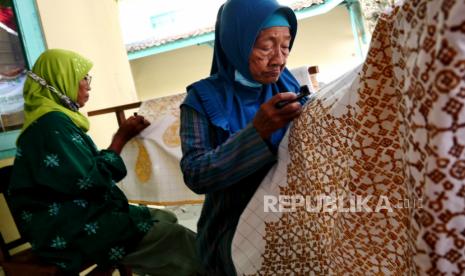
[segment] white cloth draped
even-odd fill
[[[123,149],[121,155],[126,165],[129,174],[118,184],[130,201],[140,203],[162,205],[179,205],[203,202],[203,196],[193,193],[184,183],[179,163],[182,155],[180,144],[179,131],[180,120],[179,113],[179,106],[184,98],[185,94],[171,96],[144,101],[139,110],[139,114],[145,117],[151,124],[148,128],[143,131],[139,136],[131,140]]]

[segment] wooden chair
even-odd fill
[[[17,253],[11,253],[11,251],[20,247],[24,247],[28,242],[22,237],[12,241],[5,241],[3,234],[0,237],[0,265],[7,276],[27,276],[32,275],[43,276],[64,275],[57,266],[42,262],[37,256],[35,256],[30,248],[21,251]],[[103,268],[99,267],[94,264],[86,264],[81,269],[81,271],[90,271],[85,275],[102,276],[111,276],[113,272],[116,268],[122,276],[127,276],[132,275],[131,269],[123,265],[120,265],[115,268]],[[3,194],[8,207],[8,196],[6,193],[13,166],[12,165],[0,168],[0,194]]]

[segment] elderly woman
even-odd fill
[[[297,28],[296,17],[290,8],[281,6],[274,0],[229,0],[220,9],[216,23],[215,50],[211,76],[189,86],[187,96],[181,107],[181,135],[183,156],[181,166],[186,184],[196,193],[207,194],[198,226],[198,248],[204,267],[210,275],[235,275],[235,271],[231,258],[231,243],[240,215],[261,181],[276,160],[276,150],[287,128],[289,122],[301,113],[301,105],[305,100],[293,102],[299,87],[298,83],[285,67],[286,61],[294,40]],[[276,106],[280,101],[291,101],[282,108]]]
[[[9,191],[10,198],[20,231],[31,243],[33,251],[45,261],[59,266],[67,275],[76,274],[84,263],[92,262],[101,265],[110,265],[120,262],[130,265],[136,273],[159,275],[191,275],[197,272],[198,263],[195,252],[195,233],[179,225],[175,216],[168,212],[129,205],[122,191],[114,184],[126,175],[126,168],[119,154],[125,143],[150,124],[142,117],[134,115],[124,122],[116,133],[108,149],[99,151],[86,133],[90,122],[77,110],[88,101],[91,79],[88,73],[92,66],[91,62],[76,53],[65,50],[53,49],[43,53],[36,62],[24,86],[25,110],[25,123],[17,142],[17,154],[15,159]]]

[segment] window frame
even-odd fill
[[[12,0],[14,14],[18,25],[18,33],[22,45],[23,51],[27,66],[30,70],[41,53],[46,49],[46,45],[35,0]],[[13,130],[0,133],[0,160],[3,159],[14,157],[16,153],[16,140],[20,133],[20,130]]]

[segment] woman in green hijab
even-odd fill
[[[126,175],[126,168],[119,154],[125,143],[149,125],[142,116],[133,116],[124,122],[114,136],[110,146],[105,150],[98,150],[89,136],[85,134],[89,127],[88,119],[77,110],[88,101],[91,79],[88,74],[93,64],[78,54],[67,50],[53,49],[44,52],[36,62],[24,86],[25,110],[25,123],[17,142],[17,151],[9,191],[11,205],[22,235],[28,238],[35,253],[45,261],[57,265],[65,271],[66,275],[78,273],[84,263],[93,262],[103,266],[124,263],[130,265],[136,273],[156,275],[192,275],[197,273],[198,264],[194,247],[195,234],[177,223],[176,216],[165,211],[130,205],[122,192],[115,184]]]

